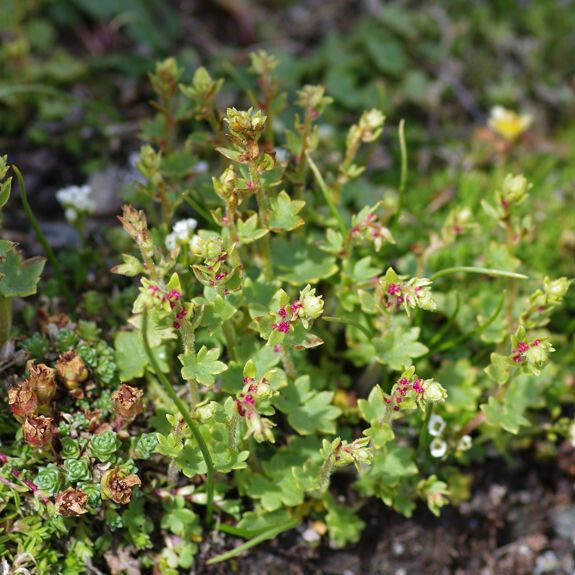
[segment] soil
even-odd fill
[[[332,549],[324,540],[316,549],[305,544],[299,532],[293,531],[260,545],[233,562],[211,567],[203,566],[200,559],[195,575],[221,575],[232,573],[239,575],[485,575],[567,575],[575,572],[575,505],[573,499],[573,479],[575,468],[571,446],[564,444],[556,461],[538,461],[532,452],[520,453],[514,465],[500,459],[489,460],[479,468],[470,470],[475,479],[471,499],[455,507],[444,508],[439,519],[421,506],[409,520],[372,499],[360,514],[366,525],[360,542],[343,550]],[[216,547],[224,543],[221,551],[226,551],[241,543],[230,537],[226,542],[207,542],[204,551],[213,556]]]

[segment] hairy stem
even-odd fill
[[[194,421],[188,408],[179,397],[171,384],[161,370],[151,348],[147,334],[148,318],[148,311],[144,307],[142,326],[142,334],[144,346],[148,358],[157,378],[170,398],[176,406],[184,421],[190,429],[196,441],[204,459],[207,470],[207,495],[206,518],[208,525],[212,525],[213,515],[214,483],[214,467],[209,450],[205,441]]]

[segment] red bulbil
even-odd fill
[[[175,329],[179,329],[181,326],[180,322],[176,321],[175,320],[172,324],[172,327]]]
[[[272,327],[274,329],[281,332],[282,333],[288,333],[290,329],[290,323],[286,321],[281,321],[281,322],[273,324]]]
[[[285,307],[283,307],[278,310],[278,315],[283,318],[285,318],[287,314]]]
[[[403,296],[398,296],[396,299],[396,303],[399,305],[403,303],[404,301],[404,300]]]
[[[540,342],[539,340],[534,340],[531,345],[533,346],[531,347],[535,347],[539,346]]]
[[[243,417],[245,414],[246,413],[244,408],[240,400],[236,400],[235,402],[237,411],[238,411],[238,414]]]
[[[393,283],[389,285],[387,289],[387,293],[390,295],[394,295],[400,293],[401,293],[401,287],[399,284],[395,284]]]
[[[181,294],[178,290],[172,289],[169,293],[168,291],[167,297],[169,300],[173,300],[177,301],[181,298]]]
[[[273,349],[275,353],[279,353],[281,350],[281,348],[279,344],[275,344]]]
[[[389,398],[385,398],[384,400],[386,404],[391,404],[391,399]]]
[[[399,409],[399,406],[394,406],[393,409],[395,411],[399,411],[400,407]]]
[[[251,405],[253,405],[255,404],[255,400],[253,396],[251,394],[247,394],[244,399],[245,402]]]
[[[186,310],[184,308],[176,313],[176,317],[177,319],[181,319],[185,318],[186,314]]]

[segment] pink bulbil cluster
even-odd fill
[[[238,397],[235,401],[236,408],[240,416],[246,416],[250,419],[255,411],[255,400],[252,394],[248,393],[246,394],[240,393]]]
[[[400,284],[392,283],[387,287],[386,294],[387,298],[386,307],[390,308],[395,305],[397,309],[404,302],[406,297],[409,298],[409,296],[405,296],[401,295],[402,291],[402,287]]]
[[[527,351],[528,351],[530,347],[536,347],[540,345],[540,341],[536,339],[530,344],[526,342],[518,342],[517,346],[518,347],[512,350],[512,358],[515,363],[520,363],[525,360],[525,355]]]
[[[303,304],[299,301],[296,301],[279,309],[277,313],[281,320],[272,325],[272,329],[286,334],[290,332],[291,322],[297,320],[299,316],[299,310],[303,308]]]
[[[172,324],[172,328],[179,329],[181,326],[181,321],[177,321],[184,319],[186,315],[186,310],[181,305],[180,301],[182,297],[182,294],[179,290],[173,289],[167,292],[163,292],[156,284],[152,284],[148,286],[148,290],[154,294],[154,297],[163,303],[168,302],[171,310],[174,311],[175,318]]]
[[[421,384],[421,379],[416,379],[412,384],[407,378],[401,378],[396,385],[390,398],[385,398],[384,400],[387,405],[392,406],[394,411],[399,411],[402,401],[409,391],[412,390],[417,394],[421,395],[425,391]]]

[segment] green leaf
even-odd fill
[[[269,233],[267,229],[258,227],[258,214],[254,214],[245,220],[237,220],[236,224],[238,237],[241,245],[245,245],[253,242],[259,239]]]
[[[404,50],[400,42],[387,36],[386,37],[379,33],[367,35],[364,40],[366,47],[379,71],[386,74],[397,76],[405,70],[406,66],[406,59]]]
[[[382,423],[387,407],[384,400],[384,394],[380,386],[376,385],[371,391],[367,400],[361,399],[358,400],[358,407],[362,418],[370,424],[370,428],[364,430],[364,434],[368,437],[372,438],[375,448],[380,449],[386,444],[394,439],[394,434],[391,426],[387,423]]]
[[[296,238],[289,241],[283,238],[276,238],[272,243],[272,258],[276,267],[280,270],[278,278],[291,284],[297,286],[316,283],[320,280],[328,278],[337,273],[338,269],[335,257],[326,254],[317,248],[307,245],[305,238]]]
[[[393,370],[400,371],[404,369],[412,363],[412,358],[416,358],[426,354],[429,348],[417,341],[420,333],[420,329],[416,327],[406,330],[396,325],[393,329],[389,329],[385,334],[372,340],[374,346],[376,351],[376,360],[385,365],[389,365]]]
[[[481,406],[481,410],[486,414],[486,422],[491,425],[500,427],[509,432],[514,434],[518,434],[520,426],[530,426],[529,422],[515,406],[511,407],[506,403],[499,401],[495,397],[490,397],[488,403]]]
[[[178,356],[183,366],[181,372],[184,379],[188,381],[193,380],[207,386],[212,386],[215,382],[215,376],[223,372],[228,369],[226,364],[217,360],[220,354],[220,349],[214,348],[209,350],[204,346],[195,354],[190,353],[186,354],[181,354]]]
[[[332,405],[334,393],[329,391],[318,392],[310,388],[310,379],[307,375],[296,379],[294,383],[283,390],[280,395],[274,401],[274,405],[281,411],[287,415],[290,424],[300,435],[308,435],[316,432],[335,433],[335,420],[341,413],[340,409]]]
[[[343,505],[339,504],[331,497],[327,497],[326,502],[326,507],[328,512],[325,518],[329,533],[330,540],[334,542],[337,547],[342,547],[348,544],[356,543],[360,537],[365,524],[348,505]]]
[[[41,257],[35,257],[23,261],[19,254],[15,250],[11,250],[6,253],[4,257],[0,262],[0,294],[6,298],[17,297],[26,297],[36,293],[37,285],[45,264],[45,258]]]
[[[140,331],[123,331],[116,334],[114,339],[116,360],[118,367],[121,381],[124,382],[143,377],[146,369],[149,368],[149,360],[145,350]],[[164,346],[160,346],[153,349],[154,355],[163,373],[169,372],[169,368],[166,362]]]
[[[490,357],[491,362],[489,366],[485,368],[485,372],[491,380],[500,385],[506,383],[509,379],[514,366],[509,357],[496,353],[492,353]]]
[[[444,404],[445,410],[449,413],[457,414],[463,411],[476,411],[477,400],[481,394],[481,390],[476,384],[478,369],[472,366],[467,359],[461,359],[456,362],[445,361],[439,370],[436,375],[437,380],[441,382],[448,394],[447,399]]]
[[[304,224],[304,221],[298,214],[304,206],[305,202],[301,200],[292,200],[285,191],[281,191],[276,198],[271,199],[271,214],[269,222],[270,228],[276,231],[290,231]]]

